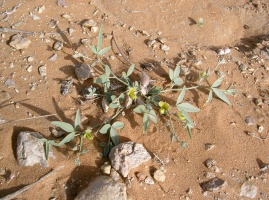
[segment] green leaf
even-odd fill
[[[180,103],[182,104],[178,104],[177,107],[179,110],[179,111],[194,112],[199,112],[200,110],[200,109],[194,106],[189,103]]]
[[[223,80],[223,78],[219,78],[212,84],[211,88],[215,88],[219,86]]]
[[[119,104],[117,103],[111,103],[110,102],[109,107],[114,109],[119,107]]]
[[[121,93],[118,98],[120,103],[123,103],[125,99],[124,93]]]
[[[94,54],[97,54],[98,53],[95,46],[94,46],[90,44],[88,45],[90,49],[91,49]]]
[[[191,129],[187,124],[187,129],[190,139],[192,139],[192,133]]]
[[[75,132],[73,132],[69,133],[59,144],[58,142],[58,146],[60,146],[64,144],[69,142],[74,139],[75,136]]]
[[[69,133],[71,132],[75,132],[76,131],[72,125],[68,123],[59,121],[52,121],[51,123],[54,125],[59,127],[65,131]]]
[[[101,25],[98,36],[97,50],[98,53],[100,51],[102,44],[102,25]]]
[[[185,116],[187,121],[187,125],[190,127],[194,127],[193,121],[192,120],[189,115],[186,111],[183,111],[183,115]]]
[[[155,123],[157,123],[157,118],[156,114],[154,110],[150,110],[148,114],[149,115],[149,119]]]
[[[111,46],[107,46],[109,47],[106,47],[102,49],[98,52],[99,55],[103,55],[104,54],[111,49]]]
[[[172,69],[170,67],[169,69],[169,77],[172,82],[174,78],[174,73]]]
[[[76,113],[75,122],[74,124],[75,130],[79,130],[78,129],[80,125],[80,110],[78,109]]]
[[[177,100],[176,104],[179,104],[183,99],[185,95],[186,88],[184,85],[183,88]]]
[[[114,145],[118,145],[119,143],[119,137],[117,133],[116,128],[115,130],[112,126],[111,128],[110,131],[110,136],[114,144]]]
[[[100,75],[95,81],[95,83],[99,83],[104,84],[107,80],[108,79],[106,75],[104,74]]]
[[[111,125],[109,124],[105,124],[100,130],[99,132],[102,134],[106,134],[111,127]]]
[[[156,95],[160,94],[160,93],[162,89],[160,86],[154,86],[149,90],[148,94],[152,95]]]
[[[140,105],[138,106],[134,109],[132,110],[137,113],[141,113],[145,112],[145,108],[146,109],[144,105]]]
[[[176,85],[182,85],[184,82],[182,78],[178,77],[179,78],[176,78],[173,80]]]
[[[48,158],[50,150],[50,146],[48,141],[47,141],[44,143],[45,147],[45,155],[47,161],[48,159]]]
[[[212,100],[212,93],[213,93],[211,89],[210,90],[207,101],[206,100],[206,104],[210,103]]]
[[[146,113],[144,113],[143,120],[143,130],[145,133],[147,129],[149,124],[149,115]]]
[[[101,142],[100,145],[102,147],[106,147],[107,146],[106,142]]]
[[[178,77],[180,73],[180,66],[177,65],[174,71],[173,78],[174,79],[179,78]],[[176,80],[174,80],[174,81],[175,81]]]
[[[118,129],[122,129],[124,127],[124,123],[120,121],[117,121],[113,123],[112,126],[114,128]]]
[[[132,63],[127,72],[127,76],[130,76],[133,72],[135,68],[135,65],[133,64]]]
[[[107,65],[105,65],[105,73],[106,77],[110,77],[109,76],[111,72],[111,70],[109,66]]]
[[[127,75],[126,72],[122,72],[122,78],[127,79]]]
[[[107,156],[110,150],[110,147],[108,146],[107,145],[104,149],[103,157],[104,155],[104,157]]]
[[[184,141],[180,141],[180,143],[181,147],[186,148],[188,147],[188,143]]]
[[[230,101],[229,100],[221,90],[216,88],[212,88],[212,89],[217,96],[218,97],[223,101],[229,105],[232,105]]]

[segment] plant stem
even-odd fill
[[[114,77],[110,77],[108,78],[113,78],[117,80],[127,86],[130,86],[128,84],[120,79],[111,71],[111,72],[113,76]]]
[[[176,91],[180,91],[184,88],[179,88],[181,89],[169,89],[161,91],[161,93],[165,92]],[[204,87],[206,86],[198,85],[196,86],[195,86],[187,88],[185,89],[188,90],[195,89],[199,87]]]
[[[80,136],[79,152],[83,151],[82,150],[83,138],[83,137],[82,133]]]

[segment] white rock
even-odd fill
[[[20,132],[17,141],[17,158],[19,165],[24,166],[32,166],[36,164],[40,164],[43,167],[48,167],[48,162],[45,157],[44,147],[43,143],[38,140],[42,138],[42,136],[37,132]]]
[[[154,179],[161,182],[164,182],[166,177],[165,176],[164,172],[163,171],[158,169],[158,170],[155,171],[153,175]]]
[[[131,142],[126,142],[118,145],[112,148],[109,154],[109,159],[110,157],[112,167],[116,170],[118,170],[120,174],[124,177],[128,177],[127,176],[130,170],[151,159],[150,155],[142,145],[142,144],[135,143],[130,141]]]
[[[250,182],[244,182],[242,186],[241,187],[240,192],[240,196],[244,196],[250,198],[255,198],[257,194],[258,190],[258,189],[255,185]]]
[[[224,55],[225,53],[223,49],[219,49],[217,53],[219,54],[217,55]]]
[[[111,171],[111,165],[110,164],[106,162],[107,163],[104,163],[101,167],[101,171],[105,174],[109,175]]]
[[[154,184],[154,180],[149,176],[145,178],[147,179],[144,180],[145,183],[149,185],[153,185]]]
[[[24,37],[21,36],[23,35],[17,34],[13,36],[12,37],[9,43],[10,46],[18,50],[22,49],[26,49],[29,45],[31,42],[28,38]]]
[[[168,51],[170,49],[168,45],[164,44],[161,44],[161,49],[164,51]]]
[[[106,176],[99,176],[90,183],[88,187],[80,192],[75,199],[76,200],[123,200],[127,200],[126,187],[123,183],[120,183],[115,181],[111,178]]]
[[[38,71],[41,76],[44,77],[48,74],[47,73],[46,65],[40,65],[42,66],[38,67]]]
[[[231,49],[227,47],[224,49],[224,54],[229,54],[231,51]]]

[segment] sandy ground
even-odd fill
[[[191,70],[190,74],[183,77],[187,85],[191,85],[197,80],[197,73],[210,67],[213,69],[219,58],[216,49],[229,47],[232,51],[223,57],[228,61],[219,68],[226,76],[221,87],[225,88],[231,83],[239,91],[234,98],[229,96],[232,107],[215,98],[209,105],[204,106],[209,92],[196,90],[187,93],[187,100],[200,108],[201,112],[192,116],[196,124],[192,141],[180,124],[175,124],[175,128],[183,140],[188,141],[189,147],[184,149],[177,143],[171,143],[166,118],[156,124],[151,124],[146,134],[142,133],[142,120],[140,116],[132,112],[118,118],[126,124],[120,132],[121,142],[130,140],[143,144],[152,155],[156,154],[165,163],[166,181],[149,185],[138,182],[135,175],[138,171],[150,176],[161,164],[155,159],[130,172],[134,179],[127,191],[130,199],[249,199],[240,195],[240,187],[245,181],[249,181],[259,189],[255,199],[269,199],[268,174],[260,174],[261,165],[269,162],[269,146],[268,139],[262,140],[258,138],[265,138],[269,130],[268,107],[269,96],[268,55],[261,54],[261,50],[269,48],[268,1],[229,0],[225,1],[216,0],[162,1],[157,0],[147,1],[140,0],[134,1],[125,0],[107,1],[98,0],[86,1],[66,1],[67,7],[62,7],[52,0],[38,1],[23,1],[16,11],[8,15],[1,13],[1,27],[33,32],[62,33],[54,37],[50,34],[27,35],[31,42],[27,49],[20,51],[12,49],[8,44],[11,36],[16,33],[10,31],[1,33],[0,54],[0,90],[8,93],[9,97],[0,96],[1,119],[7,121],[0,126],[0,168],[11,172],[12,179],[1,175],[0,186],[0,197],[3,197],[21,188],[34,182],[51,170],[63,165],[63,168],[20,195],[15,199],[72,199],[95,177],[101,174],[100,166],[109,159],[100,157],[103,150],[98,144],[106,138],[98,136],[92,141],[87,141],[84,145],[90,151],[80,157],[81,165],[77,166],[73,160],[78,156],[70,150],[72,145],[53,149],[55,157],[49,160],[50,168],[43,168],[37,165],[30,167],[20,167],[16,160],[16,140],[20,131],[30,130],[39,132],[46,137],[50,137],[51,120],[71,121],[78,107],[89,120],[87,127],[95,125],[113,113],[104,114],[99,100],[79,105],[78,98],[85,87],[91,83],[91,79],[82,84],[75,78],[74,67],[81,61],[72,57],[73,52],[85,50],[92,56],[87,46],[80,43],[81,38],[89,38],[89,43],[96,44],[98,34],[82,28],[81,23],[89,18],[97,22],[97,26],[103,25],[104,35],[113,32],[121,50],[132,63],[154,62],[159,64],[148,73],[151,77],[168,81],[168,66],[173,67],[182,59],[182,55],[187,55],[187,65]],[[129,68],[125,61],[109,38],[104,40],[104,46],[112,45],[112,49],[105,55],[115,72]],[[199,184],[207,180],[205,172],[214,172],[216,176],[226,181],[226,186],[214,192],[203,192]],[[171,48],[165,53],[158,46],[154,49],[147,46],[145,42],[158,37],[166,38],[165,44]],[[64,96],[60,94],[60,81],[74,77],[74,86],[71,92]],[[1,0],[1,11],[10,10],[19,2]],[[215,171],[206,167],[204,163],[208,158],[214,159],[220,171]],[[52,117],[13,122],[8,121],[57,113]],[[178,93],[169,93],[162,98],[171,104],[175,102]],[[55,40],[64,41],[64,49],[56,52],[52,47]],[[38,74],[38,66],[47,65],[47,75],[45,79]],[[7,88],[4,84],[7,78],[12,78],[15,82],[15,87]],[[52,28],[48,25],[52,18],[59,21],[57,28]],[[251,126],[247,125],[244,119],[251,115],[255,123]],[[204,18],[204,23],[201,27],[194,23],[200,18]],[[216,146],[210,150],[205,149],[205,143],[211,143]],[[242,73],[239,68],[239,64],[245,64],[248,68]],[[58,55],[56,61],[50,61],[49,57],[54,53]],[[38,14],[38,8],[44,5],[46,10]],[[67,31],[68,27],[74,29],[74,33],[70,36]],[[247,131],[256,133],[257,138],[247,135]],[[34,61],[30,63],[26,59],[30,56],[34,57]],[[62,18],[63,13],[70,15],[70,19]],[[257,128],[264,125],[264,129],[260,134]],[[34,20],[30,13],[37,15],[39,19]],[[31,64],[33,69],[30,73],[26,70]],[[195,60],[201,60],[201,65],[195,65]],[[31,90],[30,85],[35,83],[35,89]],[[217,78],[214,76],[208,80],[212,82]],[[263,103],[257,104],[257,99],[261,99]],[[139,76],[133,76],[139,80]]]

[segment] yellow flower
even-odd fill
[[[137,98],[136,93],[136,88],[130,88],[128,92],[128,96],[132,99],[136,99]]]
[[[94,139],[93,138],[92,133],[91,135],[92,131],[93,130],[89,129],[85,131],[83,135],[85,139],[86,138],[90,140]]]
[[[160,101],[159,104],[160,108],[159,112],[162,114],[164,114],[168,111],[169,107],[169,104],[163,101]]]
[[[180,111],[177,113],[178,120],[179,118],[181,121],[185,121],[186,117],[183,113],[184,112]]]

